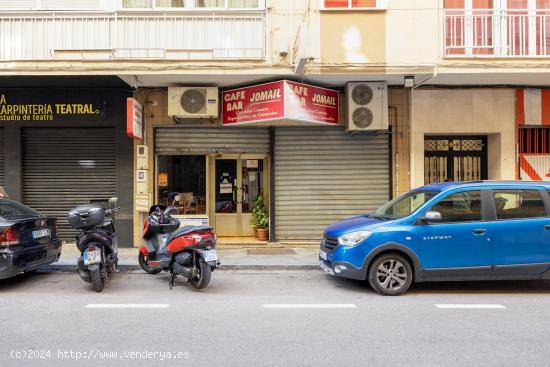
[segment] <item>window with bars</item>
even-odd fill
[[[550,127],[543,127],[541,128],[520,128],[518,134],[518,146],[520,154],[550,154]]]

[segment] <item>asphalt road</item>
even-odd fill
[[[110,280],[103,293],[96,294],[73,273],[36,273],[0,282],[0,366],[205,366],[515,366],[550,366],[550,281],[461,283],[433,283],[414,286],[404,297],[379,297],[364,283],[332,278],[318,271],[238,272],[214,272],[211,286],[202,292],[193,291],[182,279],[170,291],[167,275],[117,274]],[[476,307],[463,309],[453,307]]]

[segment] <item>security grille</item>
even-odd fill
[[[114,128],[25,128],[23,132],[23,198],[25,203],[47,216],[57,217],[60,237],[65,240],[73,240],[76,233],[67,223],[67,212],[75,206],[88,203],[92,200],[100,200],[115,196],[116,192],[116,136]]]
[[[342,128],[276,128],[275,133],[275,211],[276,217],[275,228],[277,240],[321,239],[326,226],[339,220],[371,212],[386,202],[390,195],[389,138],[385,135],[376,136],[366,133],[348,134]]]
[[[5,144],[4,129],[0,127],[0,186],[4,186],[5,184]]]
[[[425,142],[424,166],[425,182],[427,184],[435,182],[452,181],[471,181],[487,179],[487,149],[486,137],[454,137],[450,138],[436,137],[426,137]]]

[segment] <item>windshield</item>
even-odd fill
[[[17,202],[10,200],[0,200],[0,217],[6,220],[11,220],[30,217],[38,217],[41,215],[31,208]]]
[[[401,195],[388,202],[376,211],[371,217],[383,219],[393,219],[405,217],[415,212],[418,208],[439,193],[438,191],[422,191],[412,191]]]

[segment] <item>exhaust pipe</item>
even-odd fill
[[[195,276],[195,272],[194,269],[183,266],[177,263],[174,263],[173,266],[173,270],[174,274],[181,275],[185,277],[186,278],[191,278]]]

